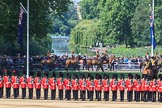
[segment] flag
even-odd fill
[[[21,6],[20,7],[19,17],[18,30],[18,43],[22,49],[23,46],[23,31],[25,26],[26,20],[26,14]]]
[[[151,9],[150,16],[150,35],[151,43],[151,47],[153,44],[153,49],[155,49],[156,45],[155,35],[154,30],[154,22],[153,15],[153,11]]]

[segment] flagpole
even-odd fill
[[[152,7],[150,4],[150,11],[152,12],[152,16],[153,22],[154,24],[154,0],[152,0]],[[154,56],[154,48],[153,41],[153,37],[151,37],[151,43],[152,41],[151,48],[151,56]],[[153,36],[153,35],[152,34],[152,36]]]
[[[29,75],[29,0],[27,0],[27,74],[26,76],[28,79]]]

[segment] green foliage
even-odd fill
[[[97,27],[98,31],[96,35],[93,37],[97,36],[99,38],[95,38],[98,40],[94,40],[94,42],[98,41],[100,42],[104,42],[105,45],[119,44],[120,45],[126,45],[126,47],[139,47],[146,46],[150,45],[150,33],[149,29],[150,25],[149,26],[150,21],[149,19],[150,13],[150,9],[149,4],[151,4],[152,0],[83,0],[80,2],[81,10],[81,14],[83,19],[86,20],[84,19],[92,20],[97,19],[98,21],[94,22],[98,25]],[[162,29],[162,1],[160,0],[156,0],[155,3],[155,23],[154,21],[155,29],[155,36],[157,45],[162,45],[162,37],[161,39],[162,32],[161,27]],[[85,25],[80,25],[83,26]]]
[[[71,35],[70,42],[70,46],[71,50],[74,50],[79,53],[81,52],[82,53],[87,53],[87,49],[82,49],[80,48],[90,47],[94,45],[95,45],[96,41],[97,43],[97,37],[98,39],[97,34],[99,29],[98,26],[98,22],[95,20],[83,20],[72,30]]]
[[[72,3],[69,7],[69,8],[68,12],[61,13],[59,16],[57,16],[53,22],[51,31],[50,32],[51,34],[60,35],[64,35],[69,36],[71,32],[71,29],[75,27],[74,26],[78,23],[78,19],[77,15],[76,6],[73,4]]]
[[[30,54],[33,54],[33,51],[39,51],[37,53],[38,53],[46,51],[46,49],[49,50],[48,47],[50,45],[50,41],[48,44],[48,46],[43,46],[45,45],[40,44],[40,40],[43,40],[43,42],[48,41],[47,38],[47,33],[50,31],[52,22],[54,18],[59,15],[63,12],[67,11],[68,9],[69,4],[71,4],[71,1],[69,0],[33,0],[31,1],[30,2],[30,15],[29,20],[30,18],[30,25],[29,23],[30,29],[30,47],[33,49]],[[20,3],[21,1],[25,8],[27,4],[26,0],[0,0],[0,11],[1,9],[0,16],[0,44],[1,54],[4,54],[13,55],[18,52],[20,52],[19,45],[17,44],[18,24],[19,11],[20,7],[19,3]],[[26,51],[26,44],[25,46],[26,38],[26,28],[25,28],[23,36],[24,45],[23,49],[20,50],[25,53]],[[38,50],[43,50],[45,51],[40,51]],[[39,49],[34,49],[37,48]]]

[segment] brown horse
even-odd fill
[[[50,69],[50,70],[55,69],[55,58],[53,57],[51,57],[47,59],[43,59],[41,62],[41,66],[43,70],[44,66],[48,66],[46,67]]]
[[[87,62],[87,67],[89,72],[89,68],[92,68],[92,72],[93,70],[93,66],[96,65],[97,66],[96,71],[100,70],[98,69],[101,68],[102,72],[104,72],[103,65],[103,60],[98,58],[94,58],[92,59],[88,59]]]
[[[69,67],[72,66],[74,67],[72,68],[74,68],[79,71],[80,71],[80,68],[79,63],[81,59],[82,59],[80,55],[78,55],[78,56],[73,58],[73,59],[71,58],[67,58],[65,64],[65,70],[68,72]]]
[[[145,63],[144,61],[140,63],[140,73],[143,66],[145,66],[142,73],[143,75],[141,76],[151,76],[153,78],[157,78],[157,77],[159,70],[159,65],[155,63],[155,65],[152,65],[150,62],[149,66],[147,66],[146,68]],[[156,62],[157,62],[157,61],[156,60]]]

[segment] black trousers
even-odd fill
[[[11,88],[6,88],[6,98],[10,98],[11,92]]]
[[[33,97],[33,88],[29,88],[29,99],[32,99]]]
[[[94,91],[89,91],[89,97],[90,101],[94,101],[93,100]]]
[[[136,101],[136,91],[134,91],[134,101]]]
[[[16,99],[18,97],[19,93],[17,92],[19,92],[19,88],[14,88],[14,98]]]
[[[120,101],[124,101],[124,90],[121,90],[120,93]]]
[[[97,93],[97,90],[95,90],[95,99],[98,99],[97,95],[98,97]]]
[[[0,88],[0,98],[4,97],[3,96],[3,88],[4,87]]]
[[[162,102],[162,92],[158,93],[160,94],[159,99],[160,102]]]
[[[63,100],[63,90],[59,90],[59,99],[62,100]],[[65,95],[66,95],[66,94],[65,93]]]
[[[26,88],[22,88],[22,98],[23,100],[26,96]]]
[[[97,91],[96,94],[97,92],[97,100],[100,101],[101,99],[101,91]]]
[[[133,92],[133,91],[127,91],[127,95],[129,103],[131,100],[132,102]],[[136,92],[137,92],[137,91],[136,90]]]
[[[56,90],[51,90],[51,100],[55,100],[56,96]]]
[[[74,95],[72,96],[74,96],[73,99],[78,100],[78,90],[73,90]]]
[[[136,102],[139,102],[140,100],[140,91],[136,91]]]
[[[156,102],[156,91],[153,91],[152,94],[152,102]]]
[[[152,101],[152,91],[149,91],[148,94],[148,101]]]
[[[67,100],[71,100],[71,90],[66,90],[67,96]]]
[[[44,89],[44,99],[47,100],[48,98],[48,89]]]
[[[112,91],[112,101],[116,101],[117,97],[117,91]]]
[[[144,91],[141,91],[141,101],[144,101]]]
[[[148,97],[149,91],[144,91],[144,101],[147,102],[148,101]]]
[[[41,89],[36,89],[36,99],[40,99],[40,93]]]
[[[82,101],[84,101],[86,97],[86,91],[85,90],[81,90],[80,93],[81,93],[81,97]]]
[[[105,101],[109,101],[109,91],[104,91],[104,97]]]
[[[87,89],[87,99],[90,99],[89,92]]]

